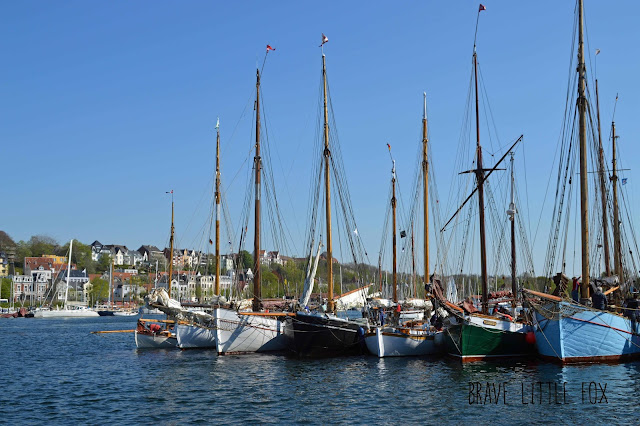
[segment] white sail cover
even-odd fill
[[[369,284],[351,291],[345,293],[335,298],[336,306],[337,310],[345,310],[357,308],[361,308],[366,305],[369,288],[374,284]]]
[[[300,304],[303,308],[307,306],[313,290],[313,284],[316,273],[320,255],[321,253],[322,243],[320,243],[318,247],[318,251],[314,261],[313,267],[311,271],[308,270],[307,276],[305,280],[304,285],[303,295],[300,300]]]
[[[454,278],[449,278],[448,283],[447,281],[446,299],[453,303],[457,303],[458,301],[457,288],[453,279]]]

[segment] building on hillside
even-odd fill
[[[283,265],[285,264],[285,260],[283,256],[281,256],[279,251],[272,251],[260,250],[260,263],[264,265],[270,265],[274,264]]]
[[[94,261],[98,261],[101,255],[109,252],[109,250],[105,248],[104,247],[102,243],[101,243],[97,240],[96,240],[90,245],[91,249],[91,254],[93,262]]]
[[[48,289],[50,285],[50,281],[46,279],[44,275],[33,275],[29,274],[27,275],[14,275],[12,280],[14,301],[25,301],[40,302],[44,301]]]
[[[136,266],[142,263],[143,259],[143,256],[136,250],[127,250],[123,258],[124,261],[123,264],[132,266]]]
[[[89,277],[85,270],[81,271],[75,269],[71,269],[69,276],[69,283],[70,289],[73,289],[75,291],[82,291],[85,283],[89,282]],[[68,272],[65,268],[65,270],[60,271],[57,277],[57,280],[63,283],[67,283],[67,276]]]
[[[159,266],[164,266],[165,261],[165,257],[163,251],[154,246],[150,245],[142,245],[137,251],[141,254],[142,258],[142,264],[146,266],[152,266],[156,264],[156,262],[161,263]]]
[[[196,289],[199,289],[200,297],[199,303],[207,303],[215,294],[215,275],[196,275]],[[220,276],[220,293],[228,293],[232,286],[234,273],[233,270],[229,270],[226,274]],[[196,290],[196,295],[199,293]]]
[[[9,275],[9,263],[7,254],[3,251],[4,252],[0,252],[0,277],[4,277]]]
[[[61,258],[58,256],[43,256],[39,257],[24,257],[24,272],[28,274],[33,270],[42,270],[44,269],[49,270],[56,271],[56,264],[66,264],[66,258],[62,258],[63,262],[56,262],[56,258],[57,259]],[[61,268],[57,268],[58,272]]]
[[[182,254],[183,253],[179,250],[175,249],[174,248],[172,256],[170,253],[170,248],[165,248],[163,251],[165,259],[167,260],[167,262],[171,261],[174,267],[179,268],[185,267],[184,266],[184,262]]]

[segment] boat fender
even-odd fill
[[[533,331],[530,331],[526,333],[525,340],[527,344],[533,345],[535,342],[536,341],[535,334]]]

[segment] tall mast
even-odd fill
[[[484,201],[484,173],[482,159],[482,148],[480,144],[479,109],[478,86],[477,55],[474,44],[474,54],[473,54],[475,81],[475,102],[476,122],[477,150],[477,163],[476,176],[478,188],[479,217],[481,260],[482,308],[482,314],[488,314],[488,292],[487,273],[486,250],[485,222]]]
[[[598,81],[596,78],[595,82],[598,131],[599,161],[599,172],[600,182],[602,211],[603,243],[604,248],[605,276],[611,276],[610,263],[610,256],[608,231],[607,208],[606,186],[605,173],[605,168],[604,155],[601,134],[601,127],[599,106]]]
[[[170,247],[169,268],[168,287],[168,291],[169,297],[171,297],[172,287],[173,260],[174,256],[174,207],[173,194],[173,190],[171,191],[172,201],[172,211],[171,222],[170,243]]]
[[[114,259],[111,259],[110,272],[110,291],[111,307],[112,309],[114,305],[116,305],[115,297],[115,293],[113,283],[113,275]]]
[[[216,187],[215,191],[216,217],[215,257],[216,264],[215,281],[215,295],[220,295],[220,140],[219,119],[216,125],[217,134],[216,151]]]
[[[393,164],[392,169],[392,197],[391,201],[392,211],[392,232],[393,254],[393,299],[394,303],[398,303],[397,292],[397,260],[396,237],[396,187],[395,162],[396,161],[392,160]]]
[[[516,253],[515,230],[515,215],[517,211],[515,204],[515,198],[514,194],[515,190],[514,167],[514,156],[511,152],[511,201],[507,213],[511,222],[511,270],[512,292],[513,297],[512,308],[513,317],[515,318],[516,312],[517,287],[516,274]]]
[[[325,209],[326,223],[327,245],[328,295],[327,294],[328,304],[328,310],[332,313],[334,309],[333,294],[332,240],[331,223],[331,209],[330,186],[330,160],[329,137],[328,112],[327,101],[326,57],[323,52],[322,56],[323,66],[323,82],[324,104],[324,137],[325,147],[324,151],[325,167]]]
[[[622,278],[621,250],[620,230],[619,211],[618,205],[617,182],[618,181],[617,170],[616,141],[617,137],[615,131],[615,123],[612,121],[612,161],[613,173],[611,179],[613,183],[613,216],[614,254],[614,271],[622,283]]]
[[[590,296],[588,291],[590,278],[589,255],[589,234],[588,211],[587,151],[586,130],[586,98],[585,94],[586,84],[586,73],[584,60],[583,23],[583,0],[579,0],[579,35],[578,58],[578,71],[579,75],[578,88],[579,132],[580,179],[581,233],[582,267],[581,299],[586,299]]]
[[[428,173],[429,169],[428,158],[428,143],[427,120],[427,113],[426,92],[423,92],[423,102],[424,106],[422,123],[423,141],[422,165],[423,183],[424,230],[424,279],[423,284],[426,284],[430,280],[429,271],[429,227],[428,196]],[[425,299],[427,296],[425,292]]]
[[[66,281],[65,296],[63,309],[67,309],[67,303],[68,293],[70,280],[71,266],[72,248],[73,242],[73,238],[70,242],[69,252],[69,256]]]
[[[260,71],[257,69],[256,96],[256,154],[254,159],[255,175],[255,215],[254,254],[254,266],[255,268],[253,281],[254,283],[253,311],[259,311],[261,308],[261,282],[260,259],[260,213],[261,191],[261,178],[260,135]]]

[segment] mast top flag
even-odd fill
[[[324,56],[324,52],[323,47],[324,49],[324,44],[328,42],[329,40],[327,36],[323,33],[322,34],[322,41],[320,46],[318,47],[321,47],[323,56]]]

